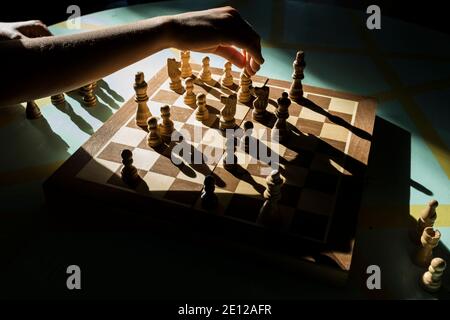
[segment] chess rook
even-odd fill
[[[192,76],[192,69],[190,63],[190,51],[180,51],[181,69],[181,77],[184,79]]]
[[[202,93],[198,95],[197,96],[197,100],[196,102],[197,106],[195,114],[197,120],[202,122],[208,120],[209,116],[209,112],[206,106],[206,95]]]
[[[51,96],[51,103],[56,106],[61,105],[65,103],[65,97],[63,93],[62,93],[60,94],[59,94]]]
[[[147,88],[148,86],[144,78],[144,72],[137,72],[135,76],[135,82],[133,87],[135,92],[135,101],[137,104],[137,108],[135,120],[136,125],[143,128],[147,127],[147,121],[152,115],[146,102],[149,100],[147,93]]]
[[[427,267],[430,263],[433,257],[432,250],[438,245],[441,235],[441,234],[438,230],[434,230],[432,227],[428,227],[423,230],[421,241],[421,245],[417,251],[415,258],[415,262],[417,266],[423,267]]]
[[[150,117],[147,122],[148,126],[147,143],[149,147],[156,147],[162,144],[162,140],[158,129],[158,122],[156,117]]]
[[[443,273],[446,268],[446,261],[441,258],[433,258],[429,266],[427,271],[422,275],[421,280],[421,284],[423,288],[427,291],[432,293],[437,292],[441,288],[442,282]]]
[[[121,170],[121,177],[124,182],[128,185],[132,187],[135,187],[138,183],[140,179],[136,167],[132,165],[133,161],[132,156],[132,152],[128,149],[124,149],[121,153],[123,167]]]
[[[42,115],[42,114],[39,107],[38,106],[35,102],[36,101],[27,101],[25,112],[26,118],[31,120],[40,118]]]
[[[254,91],[256,98],[253,102],[253,109],[252,116],[254,120],[259,122],[263,121],[266,115],[266,109],[268,105],[269,91],[270,90],[268,86],[265,86],[261,87],[255,87]]]
[[[221,130],[230,129],[234,129],[236,126],[235,116],[236,112],[237,98],[236,94],[232,94],[229,96],[221,96],[221,103],[225,105],[224,106],[221,110],[221,115],[220,119],[219,126]]]
[[[290,131],[287,128],[287,123],[286,121],[289,117],[289,113],[288,109],[292,101],[288,97],[288,92],[283,92],[281,97],[277,99],[278,107],[276,111],[275,110],[275,115],[277,119],[274,126],[276,130],[272,130],[272,139],[274,142],[278,138],[278,142],[284,142],[288,139]]]
[[[181,82],[181,72],[179,68],[180,68],[181,64],[180,62],[173,58],[168,58],[167,61],[167,68],[168,74],[170,78],[170,84],[169,82],[170,89],[179,94],[183,93],[184,89]]]
[[[302,81],[304,78],[304,69],[306,65],[305,63],[304,56],[304,52],[302,51],[298,51],[296,55],[295,61],[293,63],[293,68],[294,70],[292,75],[293,81],[290,88],[289,93],[289,97],[293,100],[295,101],[302,98],[303,96],[303,92]]]
[[[438,202],[435,200],[433,200],[428,203],[426,208],[423,210],[421,215],[418,220],[417,225],[417,229],[416,238],[417,242],[420,242],[420,239],[423,233],[423,230],[428,227],[433,227],[436,219],[437,218],[436,209],[438,206]]]
[[[251,77],[247,76],[245,72],[241,72],[240,77],[239,87],[238,94],[238,101],[242,103],[250,102],[251,98],[251,93],[250,88],[252,84]]]
[[[185,104],[190,106],[195,105],[196,101],[196,96],[194,92],[193,93],[194,87],[194,80],[192,77],[188,77],[190,78],[185,79],[185,92],[183,96],[183,100]]]
[[[214,193],[215,189],[215,178],[211,175],[207,175],[204,180],[204,184],[201,196],[201,204],[202,208],[209,210],[213,209],[217,207],[218,201],[217,195]]]
[[[83,87],[82,92],[83,90],[83,99],[84,103],[87,107],[91,107],[96,105],[97,100],[95,95],[93,91],[93,87],[92,83],[89,84]]]
[[[284,182],[278,170],[273,170],[270,175],[266,179],[267,187],[264,193],[265,202],[264,203],[260,210],[257,222],[262,225],[269,226],[275,226],[278,224],[279,218],[278,202],[281,198],[281,188]]]
[[[210,58],[207,56],[202,59],[202,68],[199,74],[199,77],[202,81],[207,83],[212,81],[212,77],[210,69]]]
[[[170,141],[172,133],[173,133],[174,129],[174,124],[172,120],[170,118],[170,106],[169,105],[165,105],[160,108],[161,113],[162,122],[160,125],[160,132],[161,138],[165,141]]]
[[[232,74],[232,66],[231,62],[227,61],[224,66],[224,72],[221,78],[221,85],[227,87],[232,87],[234,84],[234,82]]]

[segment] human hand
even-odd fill
[[[0,40],[9,40],[29,38],[34,38],[52,35],[45,24],[38,20],[28,20],[30,21],[12,22],[8,22],[6,23],[0,22]]]
[[[241,17],[237,10],[231,7],[221,7],[202,11],[190,12],[172,16],[171,20],[171,38],[172,46],[178,49],[204,52],[216,54],[228,60],[240,68],[244,68],[249,75],[254,75],[259,69],[264,62],[261,51],[260,37],[251,26],[250,24]]]

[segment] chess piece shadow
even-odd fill
[[[101,102],[97,99],[96,105],[91,107],[86,107],[82,97],[78,92],[73,91],[66,94],[75,100],[93,117],[104,123],[105,122],[110,118],[113,114],[112,110],[106,105]]]
[[[115,100],[121,102],[125,102],[125,99],[114,90],[110,88],[109,84],[103,79],[101,79],[97,81],[97,88],[101,88],[105,91]]]
[[[118,109],[120,108],[120,105],[104,91],[101,87],[97,86],[94,90],[94,94],[103,101],[105,102],[105,104],[112,108],[117,110]]]
[[[366,140],[371,141],[372,137],[370,134],[363,130],[352,125],[340,117],[332,114],[328,112],[321,107],[316,104],[308,98],[303,97],[303,98],[296,101],[298,104],[311,110],[328,118],[330,121],[347,129],[354,134],[361,138]]]
[[[93,135],[94,131],[91,125],[74,111],[71,105],[71,104],[66,101],[64,103],[56,105],[54,105],[58,110],[68,115],[71,121],[78,126],[78,128],[84,132],[89,135]]]

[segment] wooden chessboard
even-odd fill
[[[75,153],[45,182],[44,189],[49,203],[64,202],[66,198],[101,203],[111,207],[119,207],[159,218],[163,215],[179,218],[182,211],[186,214],[180,219],[214,219],[216,225],[225,225],[239,241],[265,246],[261,252],[270,251],[279,256],[288,256],[309,266],[318,266],[344,278],[349,274],[354,245],[354,236],[364,175],[368,162],[375,116],[376,103],[373,99],[304,85],[305,98],[290,105],[288,122],[291,133],[290,139],[284,144],[271,143],[270,134],[275,121],[276,99],[291,86],[287,81],[269,79],[270,95],[267,118],[261,123],[255,122],[254,137],[272,153],[276,152],[279,157],[280,171],[285,180],[280,201],[280,220],[276,228],[265,227],[255,223],[264,200],[262,196],[266,186],[265,178],[270,171],[269,164],[260,159],[254,159],[246,152],[238,148],[237,154],[239,170],[232,172],[225,170],[222,164],[225,138],[219,126],[221,104],[220,96],[236,92],[238,87],[222,88],[219,82],[222,72],[221,68],[211,68],[214,82],[206,84],[196,78],[194,93],[206,93],[210,119],[203,124],[196,120],[194,108],[184,104],[182,96],[170,90],[166,66],[148,81],[149,108],[152,114],[159,117],[160,107],[166,104],[171,105],[171,117],[177,131],[185,138],[180,142],[171,142],[155,149],[148,147],[146,143],[147,132],[134,124],[136,107],[133,96]],[[131,150],[141,181],[136,188],[130,188],[120,179],[121,153],[125,149]],[[199,201],[205,175],[213,175],[216,179],[216,191],[219,201],[218,208],[209,211],[202,209]],[[239,127],[246,120],[252,120],[252,101],[246,104],[238,103],[235,119]],[[181,156],[182,164],[173,164],[172,155],[181,143],[185,149]],[[267,78],[253,76],[253,86],[262,86]],[[200,69],[200,65],[192,64],[195,76]],[[195,157],[203,159],[200,164],[191,164]],[[239,83],[239,73],[233,72],[235,83]],[[208,147],[208,157],[203,155]]]

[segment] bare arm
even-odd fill
[[[143,20],[130,24],[68,36],[53,36],[43,30],[40,34],[44,37],[32,38],[20,33],[11,36],[12,40],[0,41],[0,67],[3,79],[8,79],[3,84],[0,93],[0,105],[21,102],[72,90],[105,76],[161,50],[169,47],[214,53],[223,56],[239,67],[246,67],[249,73],[255,73],[263,62],[259,37],[249,24],[245,22],[235,10],[229,7],[214,9],[171,16],[166,16]],[[244,54],[238,50],[234,46],[244,49],[251,58],[246,59]]]

